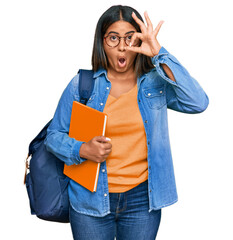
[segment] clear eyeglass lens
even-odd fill
[[[110,36],[107,36],[106,40],[108,45],[113,47],[118,45],[120,40],[118,37],[119,36],[112,35],[108,35]]]
[[[114,35],[110,35],[108,36],[107,36],[106,40],[108,45],[112,47],[114,47],[118,45],[120,41],[121,38],[118,36]],[[127,46],[128,44],[129,46],[132,37],[132,33],[131,35],[129,35],[125,37],[124,36],[124,40]]]
[[[132,36],[133,35],[128,35],[130,36],[126,36],[125,39],[125,43],[129,46]]]

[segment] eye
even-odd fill
[[[118,40],[118,37],[115,35],[111,35],[110,34],[109,39],[114,42]]]
[[[133,35],[128,35],[127,37],[126,35],[126,40],[129,41],[130,41]]]

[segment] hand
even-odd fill
[[[133,18],[140,27],[141,31],[141,33],[138,32],[134,33],[132,37],[130,46],[128,46],[124,49],[131,51],[146,55],[150,57],[152,57],[158,54],[161,48],[161,47],[157,39],[157,36],[160,29],[164,21],[160,21],[155,30],[153,30],[153,26],[151,22],[147,12],[144,13],[145,18],[146,20],[147,26],[138,18],[134,12],[133,11],[132,16]],[[142,42],[140,47],[133,47],[135,40],[136,42],[139,38]]]
[[[112,145],[110,142],[110,140],[103,136],[98,136],[96,137],[95,137],[88,142],[82,144],[79,151],[80,157],[93,161],[99,163],[104,162],[110,153],[112,149]]]

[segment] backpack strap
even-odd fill
[[[38,134],[31,142],[29,146],[29,151],[28,156],[32,155],[37,149],[41,143],[46,137],[47,133],[47,129],[49,126],[52,120],[52,118],[43,128]]]
[[[94,72],[91,70],[86,70],[80,69],[79,72],[79,89],[80,101],[81,103],[86,105],[87,102],[90,97],[94,87],[94,81],[93,76]]]
[[[88,100],[90,97],[94,87],[94,79],[93,77],[94,71],[90,70],[86,70],[80,69],[79,72],[79,89],[80,101],[81,103],[86,105]],[[29,168],[28,158],[34,153],[46,137],[47,133],[47,129],[52,121],[54,119],[51,119],[43,128],[34,139],[33,139],[29,145],[28,154],[25,164],[26,165],[25,170],[24,185],[26,179],[27,171]]]
[[[84,70],[80,69],[79,72],[79,80],[80,78],[79,87],[80,101],[81,103],[86,104],[91,95],[92,92],[94,87],[93,71],[91,70]],[[38,134],[31,142],[29,146],[29,152],[28,154],[29,156],[33,154],[41,143],[41,141],[45,139],[47,134],[47,129],[49,126],[52,120],[52,118],[43,128]]]
[[[80,69],[79,72],[79,89],[80,101],[81,103],[86,105],[86,104],[92,93],[94,86],[94,80],[93,76],[94,72],[91,70],[86,70]],[[28,155],[26,159],[25,166],[26,164],[25,170],[24,185],[26,179],[27,171],[29,168],[29,164],[28,159],[37,149],[43,141],[45,138],[47,134],[47,129],[49,126],[52,120],[52,118],[43,128],[38,134],[31,142],[29,145],[29,150]]]

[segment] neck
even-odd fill
[[[110,81],[113,82],[123,83],[127,83],[131,82],[132,83],[136,83],[137,79],[137,77],[133,69],[125,72],[117,72],[112,69],[108,69],[107,71],[107,75]]]

